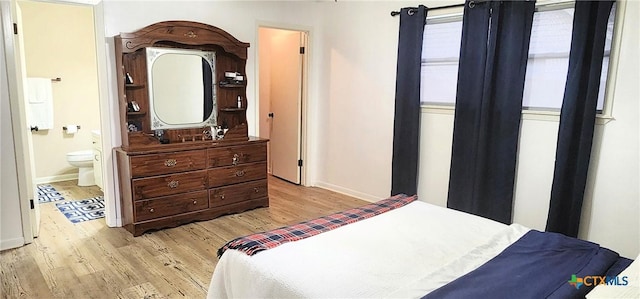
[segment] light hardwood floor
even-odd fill
[[[193,223],[174,228],[151,232],[135,238],[122,228],[108,228],[103,219],[73,224],[57,211],[54,203],[41,204],[42,217],[40,235],[32,244],[0,253],[1,298],[204,298],[217,260],[216,250],[230,240],[243,235],[275,228],[363,205],[368,202],[322,189],[300,187],[270,176],[269,183],[270,207],[258,209],[239,214],[224,216],[213,220]],[[75,181],[52,184],[68,199],[83,199],[101,194],[97,187],[81,188],[75,186]]]

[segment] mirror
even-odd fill
[[[149,109],[151,116],[151,130],[194,127],[216,126],[217,113],[215,87],[215,52],[182,49],[146,47],[149,94]]]

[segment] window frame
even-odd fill
[[[611,44],[605,89],[603,108],[596,116],[596,124],[605,124],[615,119],[612,114],[618,67],[621,39],[626,8],[626,1],[616,1],[616,11],[613,34]],[[560,110],[554,110],[535,108],[522,108],[522,119],[549,121],[559,121],[560,117]],[[451,13],[452,9],[447,13],[443,13],[430,16],[427,16],[426,25],[459,21],[462,21],[462,8],[456,8],[457,12]],[[453,115],[455,110],[455,104],[421,104],[421,113],[446,114]],[[536,12],[573,8],[575,5],[575,1],[554,1],[536,4]]]

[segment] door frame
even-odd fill
[[[19,196],[23,231],[25,244],[33,242],[33,236],[32,218],[28,192],[29,184],[33,185],[32,162],[27,154],[30,149],[30,134],[26,125],[26,108],[24,102],[24,93],[26,73],[24,50],[14,43],[13,25],[16,21],[17,13],[17,8],[22,0],[13,0],[9,2],[1,0],[3,19],[2,29],[5,35],[5,44],[10,100],[13,118],[13,137],[15,141],[18,176]],[[115,178],[115,164],[113,149],[119,136],[114,136],[112,128],[117,127],[119,117],[110,106],[109,98],[108,71],[108,52],[106,48],[110,44],[106,42],[103,4],[101,0],[92,1],[72,0],[50,0],[49,3],[69,5],[91,6],[94,20],[94,32],[95,36],[99,108],[103,158],[102,162],[103,190],[105,202],[105,219],[108,227],[122,227],[122,220],[119,202],[116,195],[120,193]],[[37,199],[34,193],[34,205]],[[23,28],[18,28],[19,34]]]
[[[119,198],[119,189],[117,169],[117,162],[115,159],[115,148],[121,145],[121,140],[119,132],[120,124],[120,118],[117,106],[117,101],[113,102],[116,106],[113,106],[110,95],[111,86],[110,81],[109,65],[114,65],[116,62],[111,60],[114,49],[112,42],[107,42],[105,35],[104,6],[102,0],[96,0],[97,3],[91,5],[93,8],[96,49],[97,74],[99,93],[99,102],[101,130],[102,154],[102,163],[103,191],[105,203],[105,221],[108,227],[122,227],[122,219],[121,204]],[[62,0],[54,0],[59,3],[66,3]],[[111,37],[109,41],[114,41]]]
[[[310,170],[309,169],[309,138],[308,132],[309,126],[308,108],[309,104],[308,85],[309,65],[311,53],[310,47],[312,39],[312,31],[310,27],[264,21],[257,21],[256,30],[255,34],[256,38],[257,49],[261,48],[258,40],[260,28],[267,28],[301,32],[303,37],[303,44],[305,48],[305,53],[302,57],[302,76],[301,80],[300,115],[301,119],[300,124],[300,158],[303,162],[303,166],[300,169],[300,185],[304,186],[308,186],[309,182],[308,178]],[[260,95],[259,68],[260,64],[259,57],[259,50],[254,51],[256,59],[255,68],[256,87],[255,90],[256,106],[255,111],[256,131],[259,136],[260,130],[260,107],[261,103],[259,93]]]

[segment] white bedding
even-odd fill
[[[622,286],[601,284],[595,287],[591,292],[586,295],[587,299],[614,299],[628,298],[633,299],[640,298],[640,255],[638,255],[630,266],[616,276],[621,278],[626,276],[628,285]]]
[[[275,248],[250,256],[235,250],[226,251],[216,266],[208,292],[208,298],[247,298],[266,297],[270,298],[385,297],[420,297],[482,265],[525,234],[529,229],[516,225],[509,226],[476,216],[416,201],[405,206],[371,218],[295,242],[287,243]]]

